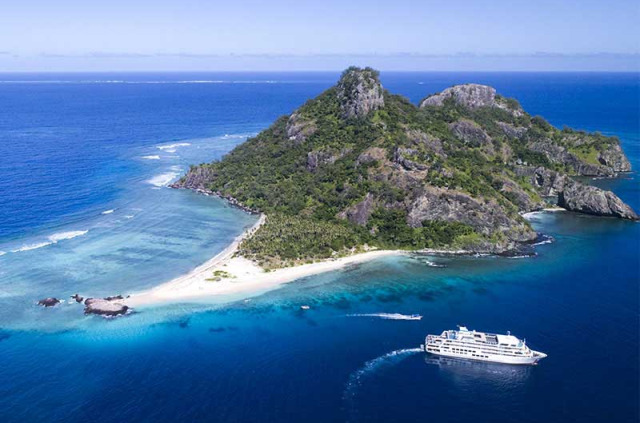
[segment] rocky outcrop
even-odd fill
[[[461,140],[465,143],[474,147],[478,147],[492,144],[491,143],[491,139],[487,133],[476,123],[468,120],[460,120],[449,124],[449,128],[455,137]]]
[[[377,71],[370,68],[361,69],[355,67],[351,67],[344,72],[337,85],[337,93],[343,118],[363,118],[373,111],[384,107],[384,98],[382,85],[380,84]]]
[[[497,122],[498,125],[502,130],[507,137],[519,139],[523,137],[527,131],[527,127],[516,127],[510,124],[503,122]]]
[[[83,297],[76,293],[77,294],[72,295],[70,298],[74,299],[77,303],[82,303],[84,299]]]
[[[538,188],[544,196],[557,196],[557,205],[570,211],[600,216],[616,217],[635,220],[639,219],[637,215],[632,209],[613,193],[596,187],[585,185],[557,172],[541,167],[536,168],[528,167],[516,167],[516,175],[526,177],[533,186]]]
[[[451,99],[458,105],[471,109],[482,107],[495,107],[503,109],[517,116],[521,115],[524,113],[520,106],[516,103],[509,105],[504,99],[497,97],[495,88],[489,86],[477,84],[464,84],[451,87],[444,90],[440,93],[429,96],[420,103],[420,107],[435,106],[444,106],[446,99]]]
[[[555,143],[550,140],[544,140],[528,144],[528,148],[533,151],[544,154],[551,163],[560,164],[573,169],[576,174],[583,176],[604,176],[608,177],[615,176],[615,171],[610,167],[603,165],[589,163],[579,158],[574,154],[570,152],[564,147]]]
[[[421,102],[420,107],[431,106],[443,106],[446,99],[451,98],[458,104],[469,108],[486,107],[493,107],[495,103],[496,90],[492,87],[484,85],[474,84],[466,84],[462,85],[457,85],[446,89],[440,93],[428,97]]]
[[[107,297],[102,299],[98,298],[88,298],[85,302],[85,307],[84,314],[91,314],[100,315],[106,317],[114,317],[126,314],[131,310],[128,306],[124,304],[122,296],[117,296],[115,297]]]
[[[362,152],[358,157],[356,161],[357,164],[367,164],[375,162],[381,162],[385,161],[387,157],[387,153],[385,149],[378,147],[370,147]]]
[[[40,305],[44,307],[51,307],[55,306],[61,302],[60,300],[54,297],[49,297],[38,301],[38,305]]]
[[[423,171],[429,169],[428,165],[419,162],[411,158],[417,156],[420,154],[418,150],[406,148],[397,148],[394,155],[394,162],[398,163],[403,169],[411,171]]]
[[[442,158],[448,158],[444,150],[443,145],[441,140],[418,130],[407,130],[406,133],[407,138],[415,145],[420,147],[421,146],[429,153]]]
[[[513,203],[517,206],[519,211],[523,212],[527,212],[544,209],[546,203],[540,199],[537,195],[533,195],[524,190],[522,187],[512,180],[505,177],[499,180],[501,184],[499,191]]]
[[[207,185],[215,176],[215,175],[211,167],[207,165],[201,165],[199,166],[192,166],[186,175],[176,182],[170,185],[171,188],[184,188],[196,190],[207,190]]]
[[[346,148],[336,152],[327,150],[316,150],[312,151],[307,154],[307,164],[306,166],[308,170],[313,172],[320,166],[335,163],[339,159],[343,157],[347,154],[353,150]]]
[[[366,225],[370,216],[374,209],[376,203],[372,194],[368,192],[364,199],[358,203],[350,207],[343,212],[339,214],[339,217],[348,219],[351,222],[362,226]]]
[[[558,205],[568,210],[592,215],[601,216],[615,217],[633,220],[638,220],[638,215],[618,197],[610,191],[606,191],[596,187],[584,185],[574,181],[568,181],[565,185],[563,191],[558,194]]]
[[[536,238],[536,233],[521,219],[517,216],[508,216],[501,207],[492,200],[486,200],[482,198],[475,198],[468,194],[463,192],[432,187],[426,187],[423,193],[410,204],[408,212],[408,224],[413,227],[420,227],[425,220],[452,222],[459,222],[469,225],[477,232],[490,237],[495,233],[499,233],[505,236],[507,241],[498,246],[499,249],[511,249],[516,242],[527,242]]]
[[[315,133],[317,129],[315,122],[305,119],[298,113],[294,112],[289,118],[287,122],[286,128],[286,132],[288,139],[293,141],[297,144],[304,142],[307,138]]]
[[[536,187],[542,196],[556,196],[563,190],[568,177],[552,170],[542,167],[516,166],[515,171],[516,175],[520,177],[525,177],[530,182],[533,187]]]
[[[610,168],[615,172],[627,172],[631,171],[631,165],[629,161],[622,150],[619,144],[611,144],[607,149],[603,151],[598,154],[598,160],[601,164]]]

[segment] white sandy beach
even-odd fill
[[[360,263],[382,257],[405,254],[407,251],[393,250],[375,250],[344,257],[325,260],[313,263],[279,269],[267,272],[254,262],[243,257],[234,256],[241,242],[256,231],[265,221],[265,216],[261,215],[257,223],[238,237],[224,250],[205,263],[186,274],[148,290],[133,294],[126,300],[127,305],[134,307],[164,303],[204,300],[229,295],[258,293],[301,278],[339,269],[349,265]],[[537,212],[525,213],[522,217],[529,218],[538,213],[564,211],[564,209],[552,207]],[[465,251],[434,250],[423,250],[423,253],[470,254]],[[213,280],[215,271],[224,271],[230,277],[222,277],[219,281]]]
[[[257,223],[234,240],[227,248],[205,263],[186,274],[146,291],[133,294],[126,300],[127,305],[134,307],[164,303],[187,301],[196,301],[200,299],[236,294],[250,294],[264,291],[294,280],[309,276],[339,269],[349,265],[365,262],[379,257],[404,254],[404,251],[386,250],[375,250],[334,259],[329,259],[314,263],[279,269],[267,272],[251,260],[234,255],[242,241],[257,230],[265,222],[265,216],[261,215]],[[222,278],[218,281],[212,280],[214,271],[223,271],[232,276]]]

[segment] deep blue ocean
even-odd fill
[[[553,237],[555,242],[538,246],[536,257],[518,259],[487,257],[415,257],[387,258],[291,283],[247,300],[225,298],[214,303],[162,305],[114,320],[83,316],[81,306],[70,302],[45,310],[34,303],[45,296],[130,294],[168,280],[192,269],[222,249],[256,219],[214,199],[166,187],[192,165],[217,158],[336,82],[339,73],[13,74],[0,74],[0,421],[5,422],[206,422],[391,422],[395,421],[498,422],[637,422],[640,418],[640,224],[582,216],[564,212],[535,214],[531,219],[537,230]],[[517,98],[529,113],[542,115],[557,127],[568,126],[618,136],[635,169],[640,169],[640,75],[613,73],[381,73],[384,87],[415,101],[457,83],[474,82],[492,85],[503,95]],[[549,356],[536,367],[521,367],[435,360],[416,350],[426,336],[461,324],[481,331],[511,332]],[[611,180],[593,180],[640,210],[640,187],[636,172]],[[422,321],[401,321],[351,315],[374,313],[422,313]]]

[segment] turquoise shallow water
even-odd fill
[[[186,166],[215,157],[332,83],[336,75],[321,74],[233,75],[253,83],[233,84],[3,84],[0,88],[12,111],[0,117],[0,170],[6,182],[0,198],[0,292],[0,421],[53,421],[402,421],[424,419],[467,421],[486,415],[488,421],[638,421],[640,234],[639,224],[560,213],[537,214],[531,219],[538,230],[553,236],[556,242],[537,246],[537,257],[517,259],[485,257],[393,257],[298,281],[245,301],[222,304],[181,304],[152,308],[114,321],[84,316],[76,303],[45,310],[32,304],[39,297],[79,292],[96,295],[133,292],[183,273],[220,250],[255,219],[216,200],[163,187],[158,176],[181,172]],[[619,135],[636,169],[639,165],[638,75],[424,74],[383,74],[383,84],[416,100],[455,82],[484,82],[520,99],[526,109],[543,115],[556,125],[568,124]],[[415,350],[427,333],[437,333],[460,323],[483,331],[511,331],[550,356],[534,368],[434,361]],[[640,210],[639,189],[635,173],[615,180],[592,181],[610,189]],[[422,313],[422,321],[394,321],[351,314]],[[199,75],[164,76],[168,79],[206,79]],[[24,247],[46,242],[48,246],[12,253]],[[133,75],[140,80],[156,80],[161,76]],[[32,185],[25,177],[30,173],[41,176]],[[73,231],[89,231],[71,238]]]

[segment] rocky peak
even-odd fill
[[[384,102],[383,89],[379,79],[378,72],[368,67],[363,69],[355,67],[351,67],[344,71],[337,85],[337,93],[343,117],[347,119],[352,118],[361,118],[367,116],[370,112],[384,107]]]
[[[474,108],[486,106],[493,107],[496,103],[496,90],[492,87],[484,85],[474,84],[466,84],[462,85],[457,85],[446,89],[440,93],[432,95],[422,101],[419,107],[432,106],[442,106],[447,98],[452,98],[458,104],[462,105],[469,108]]]
[[[517,116],[522,115],[523,111],[516,101],[510,102],[497,95],[495,88],[486,85],[474,84],[463,84],[454,86],[446,89],[440,93],[429,96],[420,103],[420,107],[433,106],[443,106],[445,101],[450,98],[457,104],[472,109],[482,107],[495,107],[503,109]]]

